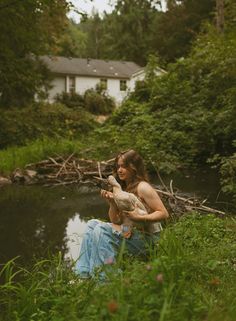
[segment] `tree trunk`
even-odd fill
[[[222,33],[224,30],[224,0],[216,0],[216,26],[219,33]]]

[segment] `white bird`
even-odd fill
[[[121,186],[117,181],[114,176],[110,175],[108,178],[108,183],[112,186],[113,190],[113,194],[114,200],[117,206],[120,211],[131,211],[137,208],[138,213],[141,215],[147,214],[147,211],[145,207],[141,201],[139,200],[135,194],[128,192],[122,190]]]
[[[143,215],[148,214],[147,210],[143,204],[137,197],[135,194],[128,192],[122,190],[121,186],[117,181],[114,176],[110,175],[108,178],[108,183],[112,186],[113,192],[113,197],[116,204],[120,212],[125,211],[133,211],[135,208],[138,213],[138,214]],[[132,220],[127,217],[126,215],[122,215],[123,222],[122,226],[124,230],[123,233],[126,238],[130,237],[131,235],[132,228],[133,224]]]

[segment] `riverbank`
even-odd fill
[[[148,261],[133,259],[121,252],[115,266],[109,266],[110,272],[108,276],[109,282],[102,284],[95,279],[87,282],[78,282],[70,266],[63,261],[60,255],[55,258],[39,262],[28,271],[16,267],[17,261],[8,263],[2,272],[5,280],[0,288],[1,294],[1,319],[5,321],[22,320],[81,320],[143,320],[168,320],[183,321],[187,320],[234,321],[236,316],[235,301],[236,282],[235,239],[236,222],[232,218],[220,219],[210,215],[201,216],[196,213],[188,213],[175,224],[169,223],[164,230],[159,245],[150,255]],[[120,267],[124,272],[118,274],[114,272]]]

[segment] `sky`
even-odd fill
[[[105,11],[109,13],[112,11],[112,8],[113,7],[109,6],[109,0],[95,0],[91,1],[87,0],[70,0],[70,1],[78,10],[83,11],[89,14],[91,14],[91,13],[94,7],[99,13],[103,13],[103,11]],[[76,22],[79,22],[80,16],[74,12],[70,12],[69,15],[69,17],[73,18]]]
[[[101,15],[105,10],[108,14],[109,13],[111,12],[113,8],[109,5],[109,1],[110,2],[114,3],[116,1],[102,0],[95,0],[91,1],[87,0],[70,0],[70,1],[79,11],[83,11],[89,14],[91,14],[91,13],[94,7]],[[79,22],[80,18],[80,15],[72,11],[69,13],[69,17],[72,18],[77,22]],[[165,0],[162,0],[163,10],[165,7]]]

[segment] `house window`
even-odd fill
[[[76,81],[75,83],[75,77],[69,77],[69,93],[75,93],[75,85]]]
[[[120,80],[120,91],[126,91],[127,89],[127,81],[125,80]]]
[[[102,90],[107,90],[107,79],[100,79],[100,85]]]

